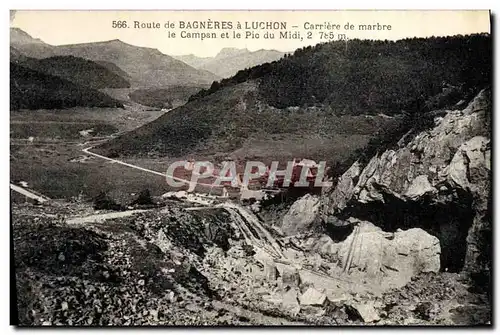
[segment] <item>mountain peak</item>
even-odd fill
[[[110,40],[94,42],[88,42],[76,44],[77,45],[117,45],[122,45],[131,46],[131,45],[126,43],[119,39],[114,39]]]
[[[86,43],[84,44],[94,45],[98,44],[103,45],[107,45],[115,47],[128,48],[132,49],[132,48],[137,50],[140,49],[147,50],[151,51],[155,53],[159,53],[163,54],[159,49],[155,48],[139,46],[131,44],[130,44],[119,39],[115,39],[111,40],[98,42],[94,42]]]
[[[247,53],[251,53],[250,52],[249,50],[245,48],[244,49],[232,48],[228,47],[220,50],[218,54],[214,57],[217,58],[222,58],[231,57]]]
[[[127,43],[126,43],[123,41],[119,39],[115,39],[107,41],[107,43],[120,44],[131,45]]]
[[[13,44],[31,44],[35,43],[37,44],[41,44],[45,43],[42,40],[34,38],[23,30],[17,27],[11,27],[10,30],[10,42]]]

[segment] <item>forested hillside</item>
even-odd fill
[[[109,88],[126,88],[130,87],[130,83],[125,79],[103,65],[97,63],[86,59],[72,56],[56,56],[48,58],[38,59],[27,57],[18,64],[40,72],[63,78],[79,85],[89,87],[96,89]]]
[[[358,40],[327,43],[301,49],[276,62],[268,63],[238,72],[234,77],[213,83],[210,89],[201,91],[191,97],[187,104],[130,133],[102,145],[103,152],[115,155],[179,156],[192,155],[214,155],[239,159],[256,158],[260,159],[306,157],[319,160],[326,159],[335,165],[331,172],[344,168],[338,165],[362,157],[371,157],[376,150],[385,150],[413,127],[425,128],[432,124],[435,115],[429,112],[445,108],[453,108],[473,98],[475,93],[491,83],[491,40],[487,34],[423,39],[407,39],[395,42]]]
[[[94,89],[87,87],[78,85],[64,79],[27,68],[11,62],[10,65],[10,110],[23,109],[52,109],[67,108],[76,106],[97,107],[124,107],[121,103],[102,93]]]
[[[287,55],[281,60],[240,71],[234,77],[218,82],[214,82],[209,90],[204,90],[191,98],[195,99],[213,93],[222,87],[229,86],[252,79],[260,79],[259,91],[262,97],[269,105],[279,108],[298,106],[323,104],[331,106],[338,113],[351,115],[384,113],[390,115],[417,108],[428,97],[438,94],[442,89],[444,84],[460,86],[465,90],[483,85],[490,82],[491,57],[492,53],[490,36],[485,34],[476,35],[428,38],[416,38],[393,41],[352,40],[347,42],[341,41],[320,44],[296,50],[293,55]]]

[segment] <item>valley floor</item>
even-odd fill
[[[156,196],[168,191],[164,178],[152,176],[129,168],[109,163],[86,154],[82,150],[87,147],[107,140],[125,131],[130,130],[155,119],[165,112],[156,110],[140,109],[136,106],[126,106],[125,109],[77,108],[65,110],[42,110],[11,113],[10,158],[11,182],[17,185],[21,182],[25,182],[29,188],[36,190],[51,198],[70,200],[76,198],[89,199],[104,191],[125,201],[134,197],[134,193],[149,188]]]

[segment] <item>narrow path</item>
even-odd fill
[[[45,202],[51,199],[48,199],[50,198],[44,196],[38,195],[29,190],[26,189],[16,185],[10,183],[10,188],[16,192],[17,192],[25,196],[38,201],[41,203]]]
[[[153,174],[161,176],[166,178],[166,173],[163,173],[156,171],[144,168],[131,164],[104,156],[88,151],[93,147],[88,147],[81,150],[85,153],[102,159],[126,166],[143,171]],[[181,179],[179,180],[178,180],[174,177],[171,177],[175,180],[180,181],[185,181]]]
[[[102,222],[106,220],[114,219],[118,218],[127,217],[139,213],[145,212],[148,210],[127,210],[129,211],[115,212],[108,213],[89,215],[91,216],[70,218],[65,222],[68,224],[72,224],[93,223]]]
[[[92,147],[88,147],[81,150],[85,153],[102,159],[119,164],[132,168],[146,172],[152,174],[158,175],[166,178],[167,176],[166,172],[164,173],[152,170],[135,165],[111,158],[91,152]],[[174,181],[183,182],[189,185],[192,181],[168,175],[168,177],[172,178]],[[211,184],[196,182],[196,185],[211,187],[224,187],[222,186],[215,186]]]

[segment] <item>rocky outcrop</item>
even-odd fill
[[[294,203],[284,217],[281,229],[285,235],[293,235],[310,230],[316,219],[320,205],[318,197],[308,194],[306,194]]]
[[[441,270],[460,271],[465,267],[469,269],[487,266],[489,259],[488,253],[491,245],[491,212],[490,201],[491,197],[490,184],[491,180],[490,115],[491,111],[489,90],[482,90],[465,109],[446,112],[443,117],[435,117],[435,127],[417,134],[412,139],[409,133],[398,144],[398,149],[388,150],[373,157],[363,168],[357,162],[341,176],[335,188],[324,193],[321,200],[322,218],[326,227],[336,218],[345,218],[353,217],[369,221],[380,227],[385,231],[393,232],[399,229],[420,228],[439,238],[441,245]]]
[[[386,232],[367,221],[357,221],[355,230],[344,241],[336,242],[326,235],[319,239],[312,238],[303,242],[301,246],[304,250],[320,255],[338,264],[342,275],[351,275],[358,278],[362,277],[368,282],[379,282],[379,287],[383,289],[400,287],[405,285],[414,276],[423,272],[438,272],[440,268],[440,258],[441,250],[439,240],[420,228],[414,228],[406,230],[399,230],[393,233]],[[321,285],[317,278],[311,278],[302,278],[301,283],[310,283],[316,288],[322,288],[327,289],[331,288],[330,284]]]
[[[420,272],[437,272],[440,268],[440,246],[437,238],[418,228],[414,228],[404,231],[399,231],[393,234],[381,232],[380,228],[368,229],[366,226],[361,228],[358,234],[352,234],[342,243],[337,245],[336,254],[346,268],[346,271],[356,269],[365,272],[370,276],[375,277],[381,272],[386,273],[391,273],[390,278],[396,282],[406,283],[412,276]]]

